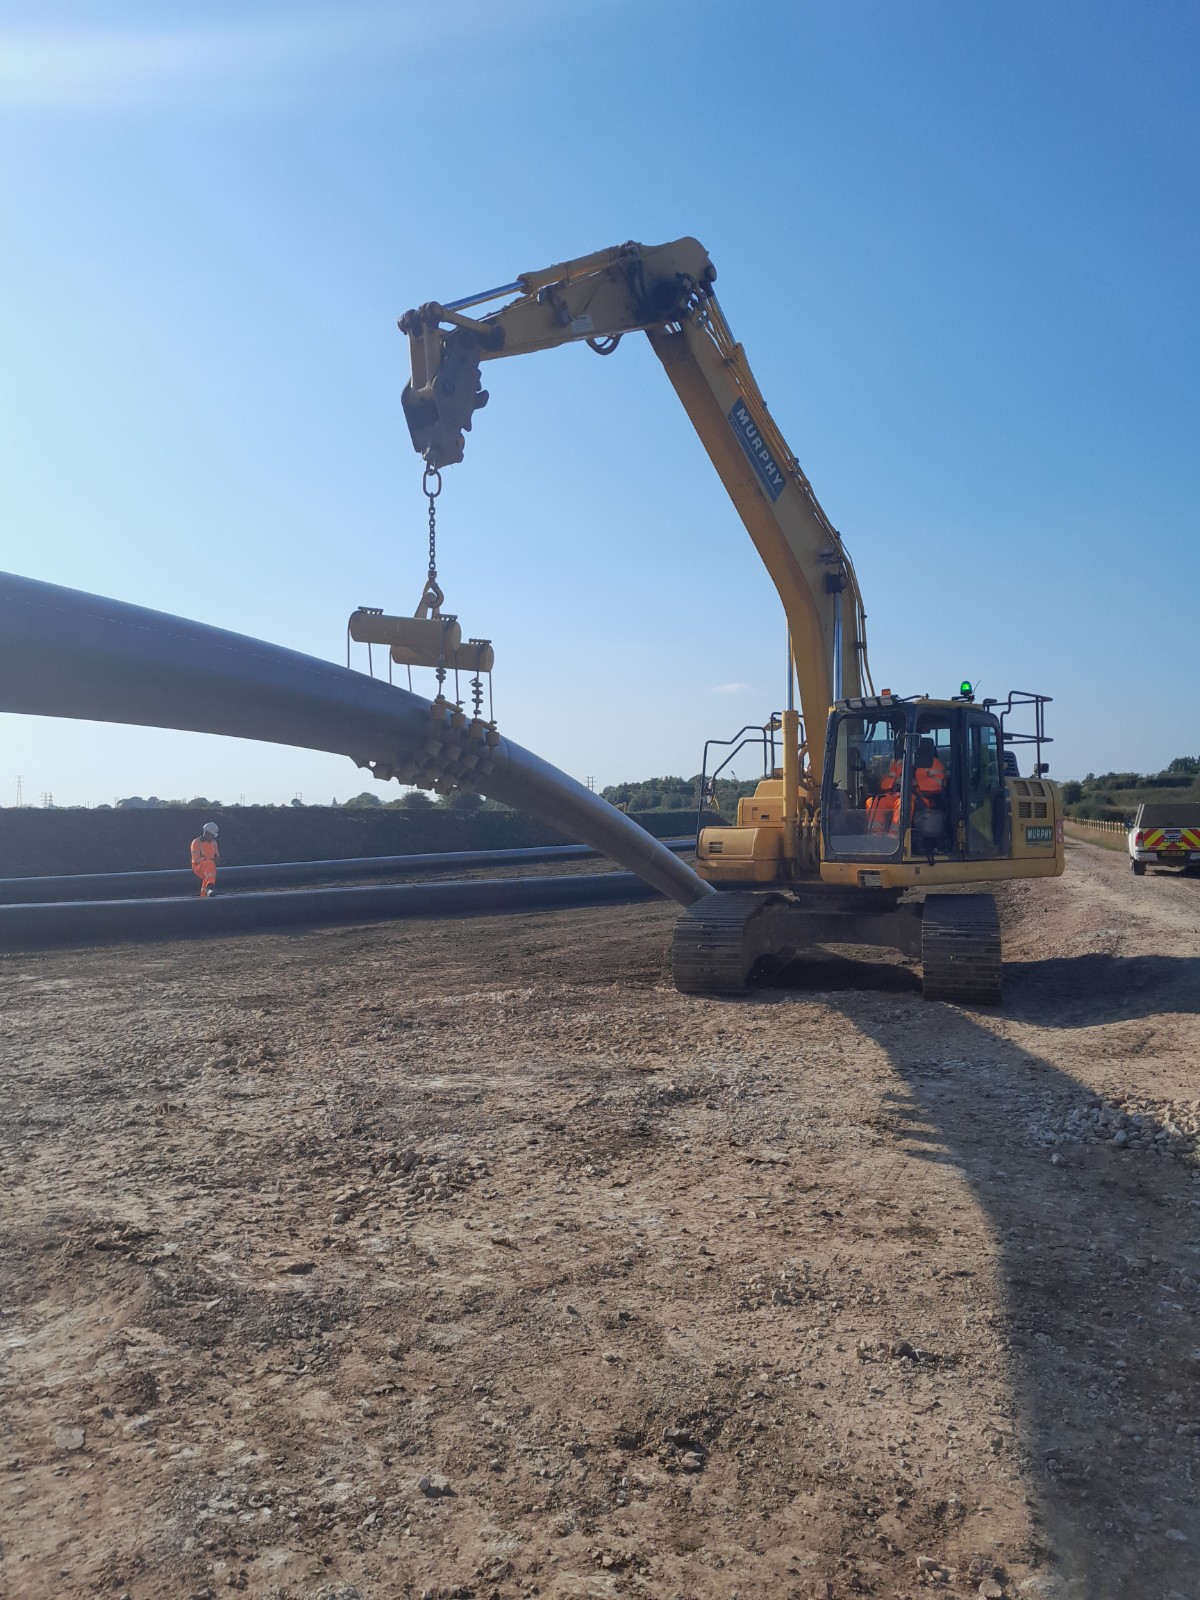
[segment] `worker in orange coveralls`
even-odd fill
[[[894,740],[894,757],[883,775],[878,792],[867,798],[868,832],[890,833],[895,831],[899,815],[903,762],[904,735],[900,734]]]
[[[217,843],[218,829],[216,824],[211,822],[204,825],[201,835],[190,843],[192,871],[200,878],[200,897],[205,898],[214,894],[219,854]]]
[[[931,810],[943,804],[946,784],[946,769],[938,756],[933,739],[919,738],[914,769],[911,808],[913,814],[920,808]],[[878,794],[868,800],[868,832],[896,832],[900,811],[900,799],[903,770],[903,737],[896,739],[895,757],[885,773]]]

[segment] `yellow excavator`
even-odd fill
[[[481,386],[481,363],[580,341],[607,356],[628,332],[646,333],[780,594],[788,629],[788,703],[762,726],[725,743],[737,752],[752,738],[761,744],[765,775],[752,796],[739,800],[736,825],[698,826],[696,871],[719,890],[682,913],[673,935],[670,965],[678,988],[691,993],[736,993],[816,945],[886,945],[921,958],[926,997],[990,1004],[1000,1000],[1001,948],[997,911],[991,894],[961,892],[962,884],[1062,874],[1064,855],[1061,801],[1044,762],[1046,696],[1021,690],[978,703],[969,682],[945,700],[875,691],[868,666],[863,602],[850,556],[770,414],[714,295],[715,268],[695,238],[653,247],[630,243],[560,264],[451,304],[426,303],[399,319],[410,345],[411,377],[402,397],[409,432],[430,476],[463,459],[466,433],[489,395]],[[706,753],[702,790],[715,793]],[[1021,775],[1021,749],[1034,751],[1031,768]],[[498,299],[506,302],[482,315],[476,309]]]

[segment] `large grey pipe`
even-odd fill
[[[380,775],[396,775],[426,784],[439,780],[474,788],[556,827],[608,856],[681,905],[690,905],[713,889],[628,817],[568,776],[508,739],[487,743],[478,724],[471,727],[417,695],[307,655],[185,619],[17,576],[0,573],[0,711],[133,724],[235,736],[345,755]]]
[[[382,878],[400,880],[427,872],[454,872],[483,869],[494,872],[517,866],[574,861],[594,857],[599,853],[583,845],[512,848],[487,851],[464,851],[233,866],[220,866],[221,892],[304,886],[325,883],[360,882]],[[197,898],[197,879],[189,868],[77,875],[41,875],[0,879],[0,905],[66,903],[172,897]],[[662,841],[673,854],[694,849],[694,837]]]
[[[238,893],[202,900],[193,894],[189,899],[110,900],[0,906],[0,949],[29,950],[61,944],[89,944],[169,938],[200,938],[274,928],[417,918],[451,918],[637,903],[652,899],[658,892],[633,873],[608,872],[529,878],[487,878],[429,884],[365,885],[344,888]]]

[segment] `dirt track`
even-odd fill
[[[924,1003],[905,965],[823,960],[783,992],[736,1004],[684,999],[665,982],[666,906],[2,959],[5,1035],[0,1106],[0,1593],[16,1597],[395,1596],[804,1600],[951,1594],[1193,1600],[1200,1592],[1200,1251],[1195,1131],[1200,1100],[1200,881],[1129,874],[1122,856],[1072,844],[1065,881],[1015,885],[1006,898],[1007,1006],[997,1014]]]

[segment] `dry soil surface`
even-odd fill
[[[2,958],[4,1031],[0,1112],[0,1591],[11,1597],[470,1597],[657,1597],[696,1600],[961,1595],[1195,1600],[1200,1593],[1197,1068],[1200,1055],[1200,880],[1130,875],[1121,856],[1073,844],[1064,881],[1017,884],[1005,893],[1007,1000],[998,1012],[925,1003],[906,964],[829,956],[796,973],[791,987],[736,1004],[680,997],[664,974],[670,907],[654,906]]]

